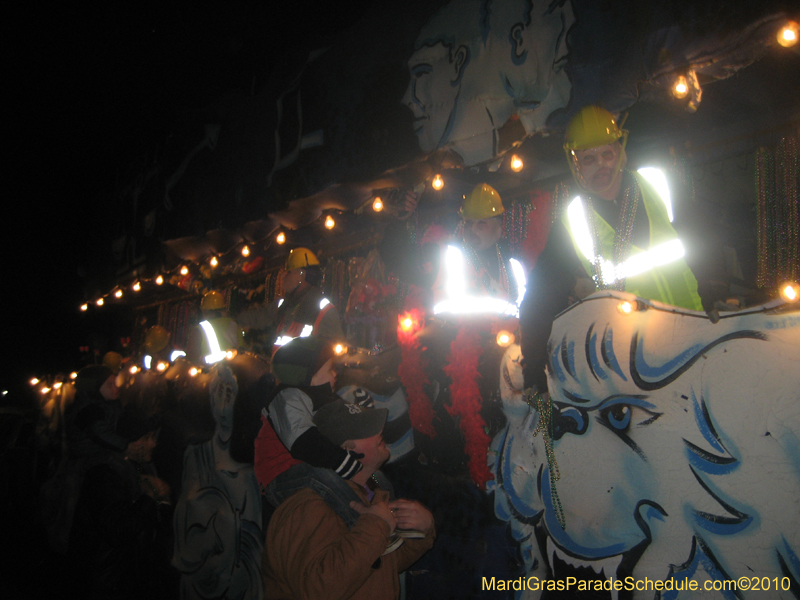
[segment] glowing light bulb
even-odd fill
[[[673,87],[672,93],[676,98],[681,99],[685,98],[689,92],[688,84],[685,75],[680,75],[677,79]]]
[[[237,356],[238,352],[236,350],[230,349],[232,350],[227,350],[225,354],[227,360],[230,360]]]
[[[800,285],[792,282],[787,282],[781,286],[780,295],[783,299],[789,302],[796,302],[800,297]]]
[[[633,306],[630,302],[626,301],[622,301],[617,305],[617,309],[621,314],[626,315],[631,314],[635,310]]]
[[[517,172],[521,171],[523,169],[524,165],[523,161],[518,155],[514,154],[511,158],[510,163],[510,167],[512,171]]]
[[[247,257],[250,255],[250,251],[249,246],[245,245],[244,247],[243,245],[241,252],[242,256]]]
[[[80,306],[80,310],[85,312],[86,311],[88,310],[88,304],[85,303]]]
[[[103,306],[104,302],[104,299],[102,298],[98,298],[96,302],[97,306]]]
[[[136,374],[139,370],[138,366],[134,365],[132,365],[129,370],[130,374],[132,375]]]
[[[217,258],[216,256],[212,256],[209,262],[212,268],[213,267],[217,267],[219,263]]]
[[[192,367],[189,371],[189,375],[193,377],[197,375],[199,371],[196,367]]]
[[[189,270],[187,266],[185,265],[181,267],[180,272],[181,275],[185,276],[189,274]]]
[[[374,201],[373,202],[372,207],[375,212],[379,212],[383,210],[384,206],[382,201],[380,197],[376,197]]]
[[[40,381],[38,378],[34,377],[29,382],[31,386],[33,386],[37,385]]]
[[[339,343],[337,343],[334,347],[334,353],[338,356],[340,356],[346,352],[347,348],[343,344]]]
[[[70,379],[74,379],[73,380],[77,378],[77,372],[73,372],[71,373],[70,374]]]
[[[647,309],[647,305],[639,299],[632,301],[620,301],[617,306],[617,310],[624,315],[629,315],[635,312],[643,311]]]
[[[431,183],[432,188],[437,191],[439,191],[444,188],[444,183],[443,179],[440,174],[436,174]]]
[[[155,280],[155,283],[158,285],[162,285],[164,281],[163,277],[162,275],[158,275]]]
[[[411,318],[410,317],[406,317],[406,318],[402,320],[401,325],[404,331],[409,331],[412,327],[413,326],[413,322]]]
[[[116,298],[121,298],[123,295],[123,293],[121,289],[117,289],[114,294]]]
[[[169,364],[163,361],[159,361],[156,367],[159,372],[162,372],[166,370],[169,365]]]
[[[59,389],[62,387],[63,383],[61,382],[56,382],[53,386],[54,389]]]
[[[511,333],[502,329],[496,336],[496,343],[501,347],[507,347],[511,345],[515,340],[515,336]]]
[[[329,230],[333,229],[335,225],[335,221],[332,217],[332,216],[328,215],[325,220],[324,226]]]
[[[133,286],[132,289],[136,292],[140,291],[141,289],[141,283],[138,281],[136,281]]]
[[[784,47],[792,47],[798,42],[798,35],[800,32],[800,26],[795,22],[789,20],[779,32],[777,36],[777,40],[780,45]]]
[[[277,234],[276,238],[276,242],[280,245],[284,244],[286,240],[286,236],[284,232],[283,233],[282,231]]]
[[[40,390],[42,394],[46,394],[50,392],[51,390],[49,387],[45,386]]]

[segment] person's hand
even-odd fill
[[[386,502],[380,502],[367,506],[358,502],[352,501],[349,505],[360,514],[371,514],[377,516],[385,521],[390,526],[390,534],[394,531],[397,525],[397,522],[388,503]]]
[[[142,491],[157,502],[168,501],[170,496],[170,486],[163,480],[154,476],[145,474],[141,476],[140,483]]]
[[[423,505],[417,501],[402,499],[398,499],[388,504],[397,523],[397,527],[401,529],[411,529],[426,532],[430,531],[434,524],[434,518],[430,511]]]

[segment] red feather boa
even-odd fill
[[[486,424],[480,413],[482,401],[478,384],[478,364],[482,349],[480,342],[480,334],[474,329],[462,325],[456,338],[451,344],[448,365],[443,369],[451,381],[450,388],[451,404],[447,408],[449,415],[460,417],[459,424],[465,439],[465,448],[468,458],[468,467],[471,478],[479,488],[486,489],[485,483],[494,478],[487,465],[487,456],[490,439],[485,429]]]
[[[399,326],[397,332],[398,342],[401,348],[401,362],[398,369],[400,379],[406,391],[409,405],[409,415],[412,427],[417,430],[432,438],[436,435],[433,423],[434,413],[431,401],[424,390],[425,386],[430,383],[426,370],[427,364],[423,359],[420,343],[415,334],[423,325],[421,310],[411,310],[407,314],[413,319],[415,326],[406,330]]]

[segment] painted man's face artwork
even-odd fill
[[[514,114],[525,115],[523,126],[540,129],[551,112],[565,106],[572,88],[564,70],[566,63],[566,34],[574,22],[569,1],[551,7],[549,2],[522,0],[454,0],[442,8],[423,28],[416,42],[417,49],[408,61],[410,81],[402,102],[414,112],[414,129],[422,151],[427,152],[446,147],[459,154],[467,165],[478,164],[494,158],[498,151],[498,131]]]
[[[414,114],[413,126],[421,148],[425,152],[433,151],[446,142],[450,131],[452,117],[458,97],[460,76],[465,64],[467,57],[465,48],[460,48],[453,54],[452,50],[443,44],[439,43],[432,46],[424,46],[415,52],[408,61],[410,80],[402,101]]]
[[[217,424],[217,434],[220,442],[227,443],[230,439],[233,429],[233,409],[238,391],[236,379],[230,370],[225,366],[218,366],[216,374],[209,387],[212,413]]]

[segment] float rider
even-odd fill
[[[526,285],[525,269],[519,261],[511,257],[507,242],[503,238],[504,207],[499,193],[486,183],[480,183],[464,198],[460,209],[462,237],[460,242],[447,243],[442,249],[437,279],[433,285],[433,321],[419,334],[434,378],[441,379],[440,389],[447,385],[449,392],[448,413],[455,418],[463,436],[470,477],[481,488],[492,477],[486,466],[486,455],[491,433],[503,419],[499,403],[491,403],[499,386],[499,367],[502,350],[495,341],[502,330],[512,334],[517,330],[519,309]],[[401,379],[407,388],[413,385],[405,371],[401,368]],[[404,360],[414,360],[410,353],[418,351],[410,348],[405,350]],[[409,403],[418,402],[417,395],[409,395]],[[431,401],[421,396],[420,403],[436,402],[436,396]]]
[[[518,307],[525,290],[525,272],[520,262],[508,256],[510,250],[501,242],[503,235],[503,215],[505,211],[499,193],[486,183],[480,183],[464,198],[459,212],[463,225],[463,245],[450,244],[446,247],[438,278],[433,287],[434,297],[434,314],[487,314],[510,317],[518,317]]]
[[[641,297],[688,309],[702,310],[696,279],[684,259],[685,249],[672,224],[673,216],[669,187],[664,172],[655,168],[642,168],[635,172],[626,170],[627,156],[626,152],[627,132],[619,127],[613,115],[604,109],[590,105],[581,110],[569,123],[564,148],[575,179],[585,192],[571,201],[562,219],[572,239],[578,257],[599,288],[623,290]]]
[[[187,359],[195,363],[208,365],[213,364],[224,358],[227,350],[237,350],[243,346],[244,342],[243,331],[236,321],[226,314],[224,297],[220,292],[211,290],[205,294],[201,302],[201,309],[202,319],[190,332],[187,344]]]
[[[284,297],[280,300],[275,314],[276,336],[273,352],[296,337],[318,337],[332,342],[344,341],[344,335],[336,308],[324,295],[321,289],[322,279],[322,272],[319,261],[315,254],[307,248],[299,247],[293,249],[288,256],[286,264],[287,272],[283,279]]]
[[[589,105],[578,112],[568,124],[564,148],[572,173],[581,190],[568,204],[551,229],[546,246],[531,274],[531,285],[521,307],[522,350],[526,388],[546,391],[547,344],[554,317],[574,302],[598,289],[611,289],[628,292],[644,298],[692,310],[703,311],[696,278],[684,259],[685,249],[672,224],[672,208],[666,177],[659,169],[626,170],[627,131],[621,129],[613,115],[605,109]]]

